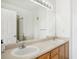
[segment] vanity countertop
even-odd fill
[[[59,46],[69,41],[68,39],[59,39],[51,40],[53,39],[49,40],[51,39],[44,41],[36,43],[35,43],[29,46],[35,46],[39,48],[40,50],[38,54],[34,56],[26,57],[16,57],[11,54],[12,49],[9,49],[5,51],[6,52],[1,55],[1,59],[34,59],[39,56],[52,50],[53,49],[54,49]]]

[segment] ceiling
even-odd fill
[[[30,10],[37,9],[41,8],[41,6],[35,4],[29,0],[1,0],[2,3],[7,3],[11,4],[16,5],[19,7],[21,7],[27,9],[29,7]],[[52,0],[47,0],[52,4],[54,1]]]

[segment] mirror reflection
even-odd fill
[[[5,1],[7,0],[2,0],[2,6],[1,7],[5,9],[11,10],[16,12],[16,18],[17,22],[16,20],[16,25],[15,29],[18,29],[16,30],[16,34],[15,33],[12,35],[16,35],[17,37],[18,40],[22,40],[23,39],[27,40],[36,39],[43,39],[47,37],[48,36],[55,36],[55,5],[54,0],[50,0],[50,2],[47,0],[48,1],[43,0],[45,1],[39,0],[43,3],[45,4],[41,4],[34,2],[32,1],[34,0],[30,1],[32,0],[9,0]]]

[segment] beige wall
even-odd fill
[[[76,5],[76,0],[56,0],[56,34],[57,36],[61,36],[70,38],[70,59],[76,59],[76,45],[77,47],[76,43],[77,39],[76,41],[76,8],[77,10]]]

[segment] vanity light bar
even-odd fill
[[[48,2],[44,0],[30,0],[33,2],[43,7],[45,7],[51,9],[52,9],[52,5]]]

